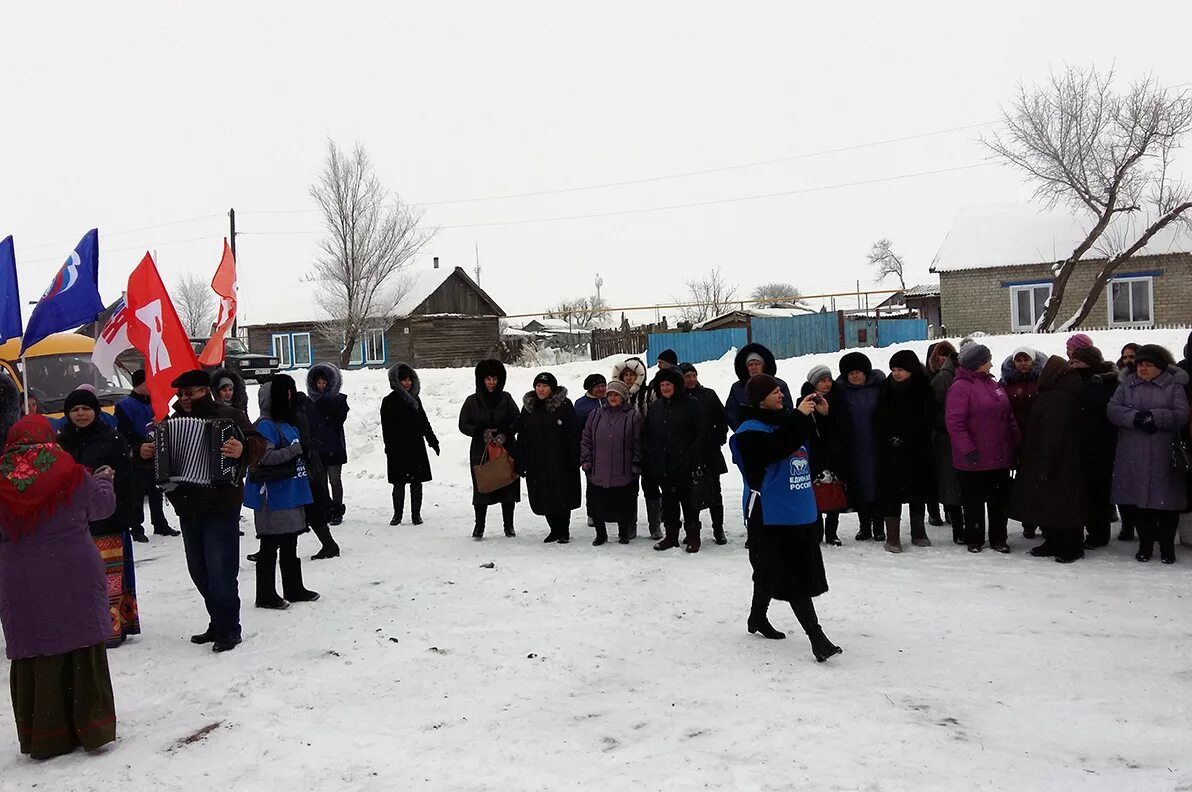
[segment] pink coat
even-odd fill
[[[1013,414],[1011,403],[1004,389],[987,373],[983,374],[958,366],[955,381],[946,395],[945,422],[952,444],[953,466],[960,471],[979,471],[1014,468],[1017,447],[1021,444],[1021,436]],[[966,458],[974,450],[977,454],[976,464],[970,464]]]

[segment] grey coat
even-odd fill
[[[1183,511],[1187,505],[1187,486],[1183,476],[1172,464],[1172,443],[1178,432],[1188,426],[1190,415],[1187,393],[1188,375],[1176,366],[1171,366],[1152,381],[1146,383],[1133,371],[1123,371],[1120,384],[1107,409],[1108,419],[1119,429],[1110,498],[1114,503],[1167,511]],[[1136,415],[1148,410],[1153,418],[1155,431],[1147,433],[1135,426]]]

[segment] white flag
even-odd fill
[[[114,376],[116,368],[116,359],[122,352],[134,348],[128,337],[128,325],[125,301],[122,297],[96,342],[92,357],[92,362],[100,372],[109,377]]]

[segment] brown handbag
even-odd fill
[[[476,491],[481,494],[489,494],[508,486],[518,480],[513,460],[503,447],[489,443],[485,449],[480,464],[473,466],[473,471]]]

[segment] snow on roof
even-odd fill
[[[997,204],[961,208],[956,216],[931,268],[934,273],[1057,262],[1066,259],[1085,237],[1094,222],[1091,217],[1074,215],[1065,211],[1049,210],[1026,204]],[[1145,218],[1120,215],[1085,258],[1103,258],[1116,252],[1137,237],[1144,229]],[[1192,252],[1192,235],[1179,224],[1171,224],[1152,239],[1139,255],[1152,255],[1176,252]]]
[[[409,289],[400,301],[394,313],[395,316],[402,317],[409,315],[451,277],[457,268],[443,267],[438,269],[416,269],[409,272],[406,276],[409,280]]]
[[[941,289],[939,283],[927,284],[917,285],[906,289],[903,293],[904,298],[910,298],[936,296],[941,295]]]
[[[817,312],[810,308],[750,308],[742,309],[738,308],[710,318],[704,322],[695,325],[696,329],[736,315],[758,318],[783,318],[808,315]]]

